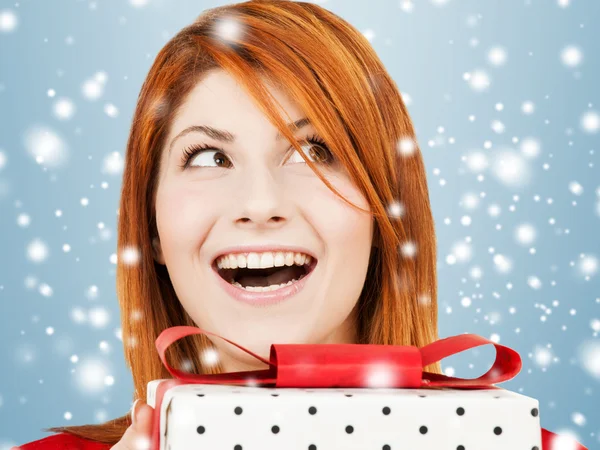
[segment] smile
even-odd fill
[[[275,252],[253,252],[222,255],[213,261],[212,268],[218,278],[219,283],[234,299],[255,305],[265,305],[278,303],[298,293],[304,286],[317,265],[317,259],[309,255],[297,252],[277,251]]]

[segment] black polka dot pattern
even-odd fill
[[[264,389],[266,398],[261,399],[259,395],[246,396],[243,388],[230,389],[226,394],[236,394],[235,403],[229,402],[235,397],[217,396],[207,385],[200,389],[195,388],[193,394],[199,404],[210,405],[206,417],[199,416],[193,428],[197,448],[205,447],[225,439],[230,439],[227,449],[242,450],[255,447],[252,437],[235,434],[236,423],[265,439],[265,449],[283,448],[291,437],[297,442],[299,426],[306,439],[300,447],[307,450],[329,450],[332,442],[343,442],[345,447],[350,450],[363,449],[366,435],[370,442],[373,425],[377,425],[381,436],[381,440],[374,439],[370,450],[396,450],[437,448],[441,445],[448,450],[478,450],[477,441],[462,442],[460,436],[469,436],[468,429],[476,424],[482,436],[489,432],[489,443],[497,442],[489,448],[519,448],[535,450],[542,450],[539,439],[539,408],[531,402],[516,403],[514,408],[499,408],[510,412],[510,416],[485,417],[490,408],[478,408],[482,398],[464,400],[458,393],[452,393],[458,401],[454,404],[446,399],[436,404],[443,391],[435,390],[406,389],[405,399],[379,394],[381,401],[362,402],[356,391],[350,394],[342,388],[323,395],[323,390],[306,390],[311,402],[295,410],[289,407],[291,399],[285,389]],[[427,410],[442,407],[449,419],[456,424],[457,438],[453,438],[446,427],[436,427],[436,419],[430,419]],[[264,406],[255,408],[259,401],[272,401],[277,420],[270,423],[261,423],[261,416],[266,418]],[[494,391],[486,395],[489,400],[502,399],[503,404],[512,401],[511,393]],[[225,429],[227,409],[235,421]],[[535,441],[524,442],[524,429],[528,430]],[[329,397],[342,397],[344,406],[337,402],[329,402]],[[322,430],[331,435],[323,439]],[[528,428],[519,428],[522,423],[528,423]],[[391,434],[392,430],[398,433],[397,437]],[[427,399],[424,403],[416,399]],[[294,401],[299,402],[296,394]]]

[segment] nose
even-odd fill
[[[243,184],[238,191],[241,193],[239,197],[239,205],[236,205],[236,224],[250,227],[269,228],[282,226],[288,219],[289,215],[290,202],[285,199],[285,189],[275,178],[269,170],[255,170],[244,177]]]

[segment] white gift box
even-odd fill
[[[160,450],[183,450],[198,449],[223,450],[541,450],[541,429],[538,400],[497,387],[470,390],[445,388],[414,389],[400,388],[280,388],[218,384],[183,384],[168,389],[163,396],[160,409]],[[156,404],[156,390],[162,379],[148,382],[147,401],[153,408]]]

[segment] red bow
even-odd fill
[[[157,388],[154,420],[153,449],[158,449],[160,426],[160,406],[164,392],[175,385],[184,384],[222,384],[306,388],[328,388],[343,387],[352,388],[369,387],[414,388],[441,387],[476,389],[498,389],[493,384],[509,380],[518,374],[522,366],[520,355],[516,351],[475,334],[462,334],[441,339],[422,347],[372,344],[271,344],[270,359],[267,360],[234,342],[216,334],[192,326],[176,326],[164,330],[155,341],[161,361],[175,379],[161,383]],[[221,338],[268,365],[269,369],[216,374],[190,374],[173,368],[167,363],[165,353],[167,348],[180,338],[195,334],[205,334]],[[483,375],[475,379],[463,379],[424,371],[423,367],[437,362],[444,358],[486,344],[493,344],[496,350],[496,358],[492,367]],[[552,450],[552,441],[558,435],[542,428],[542,450]],[[587,450],[580,443],[571,450]]]

